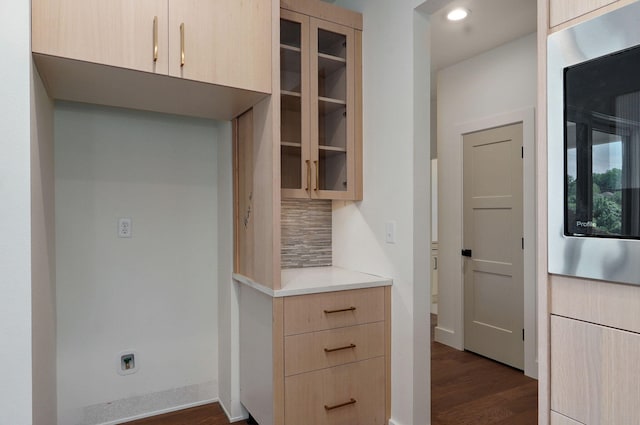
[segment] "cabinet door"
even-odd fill
[[[263,0],[169,0],[169,47],[170,51],[169,74],[176,77],[266,93],[271,93],[271,68],[272,2]]]
[[[281,9],[280,32],[280,65],[281,87],[281,185],[283,198],[309,198],[311,190],[311,168],[309,146],[309,35],[309,17],[304,15]]]
[[[119,67],[163,74],[168,74],[167,18],[168,8],[166,0],[32,0],[32,50],[38,53]]]
[[[640,375],[640,334],[634,333],[557,316],[551,316],[551,406],[552,410],[586,425],[606,424],[627,425],[636,425],[640,416],[640,385],[637,380]]]
[[[385,355],[385,339],[384,334],[385,322],[379,322],[309,333],[285,336],[284,351],[285,376],[289,376],[355,362]]]
[[[355,61],[355,29],[312,18],[310,39],[311,45],[311,136],[310,140],[312,168],[315,173],[312,197],[327,199],[355,199],[355,193]]]
[[[285,425],[382,425],[388,422],[385,417],[385,360],[383,356],[349,364],[291,376],[285,378]]]
[[[384,288],[378,287],[345,291],[338,291],[306,295],[290,296],[285,298],[284,303],[285,314],[284,319],[284,335],[288,336],[302,333],[333,329],[362,324],[383,321],[385,309],[384,304]]]
[[[550,26],[551,28],[598,9],[602,7],[616,2],[618,0],[550,0],[549,4],[550,12]]]

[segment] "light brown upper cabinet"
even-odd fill
[[[168,75],[195,81],[264,93],[271,93],[271,1],[257,0],[32,0],[32,14],[33,32],[32,49],[34,53],[129,69]]]
[[[362,199],[361,70],[361,30],[351,27],[282,8],[280,28],[281,108],[281,185],[283,198],[303,198],[357,200]]]
[[[167,0],[32,0],[32,51],[39,53],[148,72],[168,74],[168,9]]]
[[[549,16],[550,28],[553,28],[557,26],[570,21],[614,3],[628,3],[628,1],[621,2],[618,0],[549,0]]]
[[[263,92],[271,92],[271,2],[262,0],[169,0],[169,74],[176,77]]]

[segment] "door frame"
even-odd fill
[[[535,159],[536,155],[535,142],[535,108],[533,106],[480,119],[476,121],[461,124],[456,126],[456,134],[461,147],[460,152],[461,170],[464,174],[463,153],[463,137],[467,134],[518,123],[523,123],[523,146],[524,150],[523,169],[523,223],[524,245],[524,324],[526,337],[524,351],[525,355],[524,364],[524,374],[537,380],[538,374],[537,343],[536,280],[536,224]],[[454,330],[464,342],[464,286],[462,286],[459,314],[459,321],[460,329]],[[463,271],[460,267],[460,283],[464,280]],[[461,197],[463,192],[463,185],[460,189]],[[463,221],[460,225],[462,230]]]

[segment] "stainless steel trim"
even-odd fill
[[[570,66],[628,48],[640,45],[640,3],[634,3],[609,13],[553,34],[548,39],[547,68],[548,150],[548,266],[549,273],[640,285],[640,240],[635,240],[570,237],[564,236],[564,151],[563,82],[564,68]]]

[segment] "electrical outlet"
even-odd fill
[[[117,373],[120,375],[128,375],[136,373],[139,369],[139,361],[138,353],[134,350],[128,350],[119,353],[117,359]]]
[[[131,226],[132,226],[131,218],[119,218],[118,221],[118,237],[121,238],[131,238],[132,236],[132,230]]]

